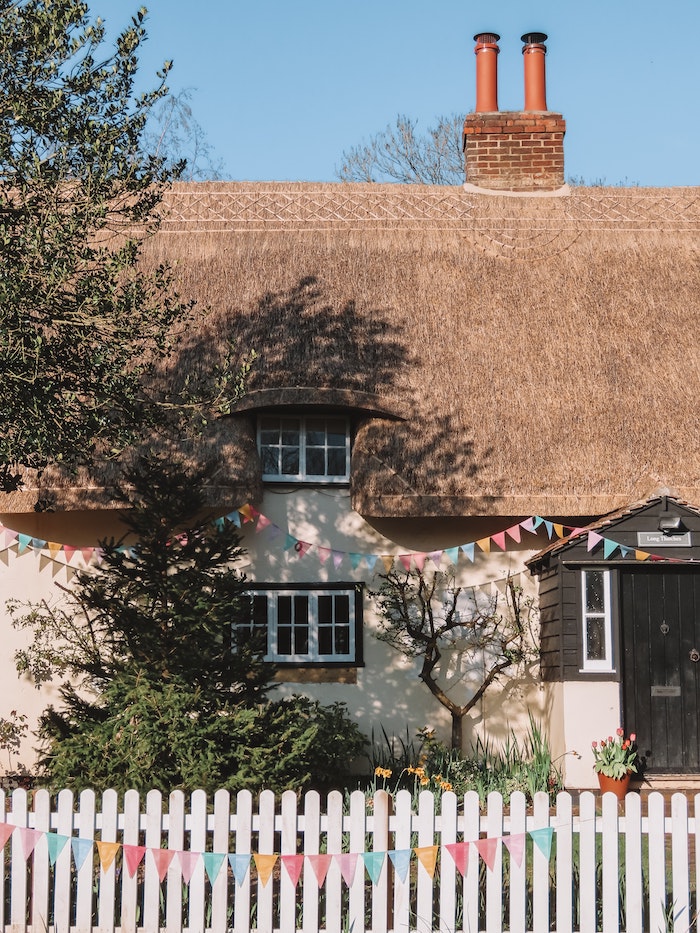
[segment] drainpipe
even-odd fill
[[[525,97],[524,111],[547,111],[546,98],[545,63],[546,47],[544,43],[547,38],[546,34],[539,32],[533,32],[522,35],[521,40],[524,44],[523,49]]]
[[[474,36],[476,61],[476,112],[498,112],[497,93],[497,58],[499,51],[498,41],[500,36],[494,33],[479,33]]]

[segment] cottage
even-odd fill
[[[202,443],[219,468],[211,503],[220,517],[241,524],[257,619],[268,626],[268,654],[280,664],[278,691],[343,701],[364,728],[404,734],[429,724],[447,737],[450,719],[419,681],[417,667],[376,638],[376,609],[368,592],[390,566],[448,570],[457,586],[492,595],[516,577],[541,609],[541,664],[487,692],[469,715],[465,739],[481,734],[500,739],[526,722],[528,709],[544,724],[570,787],[593,786],[591,743],[621,724],[638,734],[650,773],[700,772],[699,687],[700,519],[700,350],[693,337],[698,327],[700,195],[696,189],[570,188],[564,184],[562,115],[546,110],[543,34],[524,37],[526,98],[523,112],[499,112],[495,92],[496,34],[476,36],[477,109],[465,119],[466,185],[456,188],[361,184],[182,183],[169,192],[161,230],[148,246],[148,260],[174,263],[181,293],[196,298],[200,315],[178,362],[179,372],[218,364],[230,337],[260,354],[237,410],[214,425]],[[24,488],[0,501],[0,576],[4,598],[50,598],[106,535],[118,532],[118,519],[94,477],[77,484],[46,478],[40,492],[54,510],[35,513],[36,489]],[[10,657],[21,639],[0,607],[5,643],[2,679],[17,686],[2,693],[0,716],[15,708],[34,716],[52,697],[17,679]],[[479,672],[461,669],[457,644],[441,675],[451,696],[466,698],[476,689]]]

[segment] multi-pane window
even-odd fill
[[[350,433],[347,419],[335,416],[289,416],[267,415],[260,417],[258,425],[258,443],[262,464],[263,479],[269,481],[342,483],[349,481],[350,453]]]
[[[358,595],[354,589],[329,588],[316,590],[293,588],[255,590],[251,591],[252,609],[252,623],[255,628],[265,626],[267,633],[267,660],[279,662],[351,662],[357,660],[356,641],[356,630],[359,619]]]
[[[583,625],[583,671],[613,671],[610,583],[610,572],[606,570],[583,570],[581,576],[582,613]]]

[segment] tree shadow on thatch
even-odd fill
[[[324,290],[318,277],[306,276],[288,290],[265,294],[253,309],[235,319],[235,337],[242,350],[254,349],[259,357],[250,376],[248,390],[295,387],[309,387],[348,389],[380,394],[390,393],[401,387],[401,374],[411,362],[412,354],[402,328],[393,323],[379,310],[360,307],[354,299],[336,298]]]

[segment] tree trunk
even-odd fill
[[[453,711],[452,710],[451,746],[452,750],[462,752],[463,724],[463,714]]]

